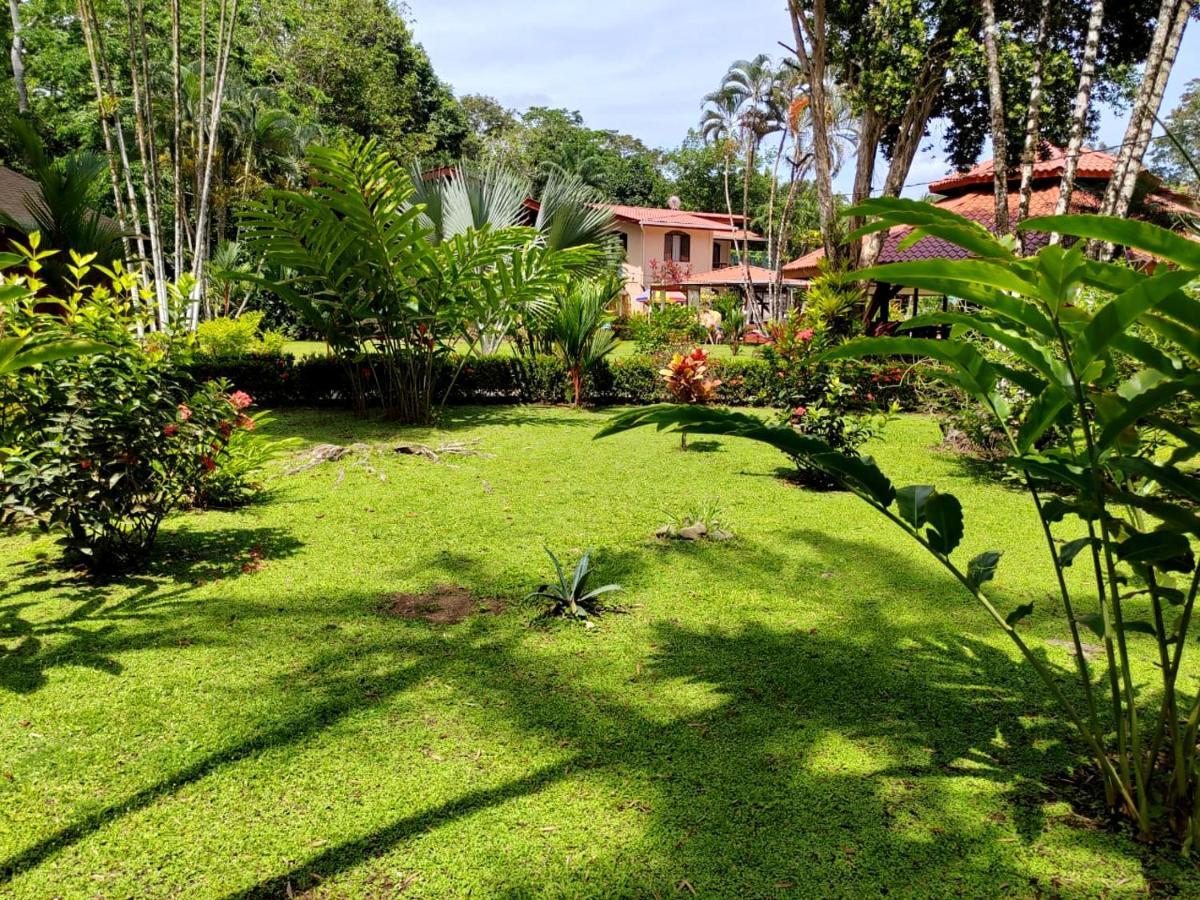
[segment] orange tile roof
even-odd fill
[[[962,248],[936,237],[924,237],[901,252],[898,245],[913,230],[907,226],[896,226],[887,233],[877,261],[879,264],[926,259],[962,259],[971,255]],[[994,193],[989,189],[976,188],[938,201],[933,205],[956,213],[977,222],[994,231],[995,213]],[[1185,195],[1159,189],[1148,194],[1143,202],[1158,211],[1174,213],[1185,212],[1196,213],[1196,202]],[[1030,198],[1030,217],[1054,214],[1059,196],[1059,182],[1047,180],[1035,185]],[[818,273],[820,260],[825,256],[822,247],[784,265],[784,274],[790,277],[812,277]],[[1069,213],[1098,213],[1102,198],[1086,185],[1077,185],[1073,192]],[[1028,233],[1026,241],[1027,252],[1035,252],[1048,242],[1048,233]],[[1015,191],[1008,194],[1010,218],[1015,219],[1020,197]]]
[[[944,193],[965,187],[993,183],[994,165],[992,160],[986,160],[963,172],[952,174],[928,185],[932,193]],[[1078,164],[1077,179],[1102,179],[1107,181],[1113,173],[1117,159],[1105,152],[1083,148]],[[1050,145],[1046,150],[1046,158],[1034,161],[1034,179],[1061,178],[1065,165],[1065,149]],[[1017,169],[1009,174],[1010,180],[1019,180],[1021,172]]]
[[[681,286],[743,285],[748,278],[754,285],[766,285],[774,279],[774,272],[764,267],[752,265],[747,266],[731,265],[688,277],[680,282]],[[789,286],[796,286],[806,283],[801,279],[790,278],[785,276],[782,283]]]
[[[754,233],[731,228],[729,214],[706,212],[695,212],[665,208],[640,207],[616,204],[605,204],[615,217],[644,226],[688,229],[730,233],[731,238],[735,236],[739,239],[762,240],[762,237]],[[734,219],[739,225],[742,216],[735,214]]]

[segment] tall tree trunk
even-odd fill
[[[137,268],[144,284],[147,280],[146,271],[147,256],[140,207],[122,121],[115,104],[117,90],[108,61],[103,32],[99,23],[92,0],[80,0],[78,5],[86,39],[85,41],[94,71],[94,78],[99,78],[104,88],[97,87],[97,99],[103,115],[112,115],[112,132],[119,160],[137,253],[136,260],[129,260],[131,268]]]
[[[1007,142],[1005,122],[1005,113],[1001,81],[997,29],[994,0],[981,0],[983,20],[983,40],[987,62],[994,177],[995,219],[998,234],[1009,233]]]
[[[182,85],[180,31],[180,0],[171,0],[172,85],[173,105],[172,157],[173,171],[173,270],[176,280],[182,275],[184,263],[184,231],[183,227],[184,209],[184,199],[182,173],[183,142],[182,137]]]
[[[151,86],[145,78],[148,68],[144,58],[149,53],[145,41],[144,27],[137,27],[132,0],[126,0],[126,16],[129,47],[131,89],[135,116],[135,130],[142,169],[143,189],[155,292],[158,308],[158,320],[160,329],[166,330],[169,326],[170,313],[166,288],[166,276],[161,237],[161,222],[158,203],[157,158],[153,151],[153,105],[148,93]]]
[[[887,197],[899,197],[923,137],[944,79],[953,37],[939,33],[931,42],[913,91],[908,99],[900,121],[881,195]],[[864,237],[858,259],[860,268],[874,265],[882,248],[886,233],[878,232]],[[870,152],[873,156],[877,151],[878,141],[874,147],[865,148],[860,138],[858,153]]]
[[[1042,100],[1043,62],[1048,38],[1051,1],[1042,0],[1035,45],[1033,70],[1031,74],[1030,93],[1021,163],[1021,174],[1017,220],[1018,224],[1028,217],[1031,201],[1034,167],[1039,137],[1040,108]],[[1024,250],[1024,238],[1022,237],[1022,250]]]
[[[221,0],[217,41],[218,53],[213,81],[210,121],[206,142],[206,157],[204,161],[204,176],[196,205],[197,212],[192,274],[195,280],[192,291],[190,317],[193,329],[198,324],[199,302],[204,290],[208,235],[207,231],[216,146],[219,136],[218,132],[233,36],[236,28],[238,0]]]
[[[1141,170],[1141,163],[1149,144],[1156,116],[1160,107],[1167,82],[1176,57],[1189,16],[1195,4],[1193,0],[1164,0],[1148,56],[1142,81],[1132,111],[1113,177],[1107,187],[1101,209],[1102,214],[1124,217],[1128,214]]]
[[[1080,70],[1080,79],[1072,113],[1071,127],[1055,214],[1063,215],[1069,212],[1090,105],[1090,98],[1094,80],[1101,30],[1104,18],[1104,0],[1092,0]],[[1051,235],[1051,243],[1059,243],[1060,235],[1056,233]]]
[[[22,24],[20,15],[19,0],[9,0],[12,31],[11,51],[10,56],[18,102],[18,109],[21,114],[25,114],[29,112],[28,96],[23,58]]]
[[[885,123],[881,114],[868,103],[863,111],[859,125],[858,147],[856,155],[855,175],[851,195],[851,206],[855,206],[870,197],[871,193],[879,144],[882,139]],[[851,259],[861,260],[863,239],[855,239],[850,248]],[[865,224],[863,216],[851,216],[847,222],[847,228],[852,232]]]
[[[808,72],[808,80],[813,139],[815,179],[817,191],[823,244],[827,261],[837,263],[841,256],[841,248],[837,240],[837,223],[832,184],[832,166],[828,127],[828,102],[825,92],[826,48],[827,38],[826,29],[825,0],[814,0],[812,20],[806,16],[800,0],[788,0],[797,54],[803,71]]]

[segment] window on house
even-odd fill
[[[674,231],[666,233],[664,243],[664,259],[680,262],[690,262],[690,236],[683,232]]]
[[[625,232],[616,232],[617,239],[620,245],[623,257],[627,257],[628,253],[628,236]]]
[[[714,240],[712,246],[712,265],[714,269],[722,267],[722,246],[720,242]]]

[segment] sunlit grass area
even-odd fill
[[[311,443],[370,443],[377,451],[275,479],[267,502],[236,513],[190,513],[170,519],[146,574],[101,586],[60,571],[51,541],[21,535],[0,540],[0,769],[0,893],[14,897],[283,896],[311,889],[316,896],[656,896],[1092,895],[1200,891],[1200,878],[1170,848],[1153,853],[1097,818],[1064,776],[1086,763],[1031,672],[953,582],[847,494],[805,492],[775,477],[783,459],[762,446],[723,439],[680,452],[678,438],[646,431],[593,442],[605,414],[540,408],[452,409],[444,430],[413,430],[328,412],[280,412],[273,428]],[[1005,551],[993,592],[1004,611],[1032,599],[1036,611],[1021,626],[1053,665],[1069,666],[1036,519],[1022,498],[932,449],[939,433],[932,419],[902,417],[872,451],[898,483],[935,483],[960,495],[968,515],[963,557],[991,548]],[[592,548],[599,581],[624,585],[596,629],[536,619],[540,608],[521,599],[552,575],[543,547],[571,560]],[[382,613],[396,592],[421,592],[441,583],[469,589],[481,610],[454,625]],[[652,536],[664,519],[716,500],[737,537],[729,543],[663,544]],[[428,460],[391,451],[399,441],[467,442],[482,455]]]

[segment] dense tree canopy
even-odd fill
[[[1171,139],[1164,138],[1158,141],[1151,158],[1151,166],[1154,172],[1170,184],[1195,189],[1200,177],[1193,167],[1193,163],[1200,165],[1200,79],[1193,79],[1187,84],[1178,104],[1170,113],[1165,123]]]

